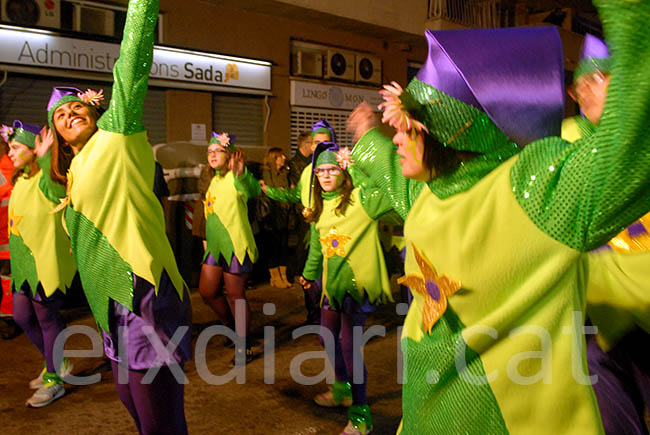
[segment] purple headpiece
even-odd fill
[[[99,92],[88,89],[87,91],[83,92],[76,88],[72,87],[54,87],[47,107],[48,117],[48,123],[51,129],[52,127],[52,117],[56,109],[67,102],[78,101],[90,106],[99,107],[101,102],[104,98],[102,89]]]
[[[311,135],[312,137],[316,134],[321,133],[328,133],[330,136],[330,141],[336,144],[336,138],[334,130],[328,122],[327,120],[321,119],[312,125]]]
[[[426,31],[429,48],[428,59],[417,75],[417,79],[458,100],[482,111],[512,140],[521,146],[543,137],[559,135],[564,108],[564,81],[563,56],[560,38],[556,27],[540,27],[438,31]]]
[[[38,125],[20,121],[21,120],[15,120],[11,127],[4,125],[0,126],[0,134],[5,142],[16,141],[31,148],[35,148],[35,139],[40,133],[41,127]]]

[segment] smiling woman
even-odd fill
[[[128,384],[116,382],[118,394],[134,419],[140,433],[187,433],[183,405],[183,365],[191,356],[191,337],[188,331],[192,319],[187,288],[179,272],[166,235],[163,211],[153,192],[154,166],[153,154],[142,120],[143,104],[147,89],[147,79],[152,63],[153,35],[158,9],[158,0],[130,1],[125,31],[130,36],[122,41],[119,60],[115,63],[112,96],[108,110],[100,116],[98,107],[103,95],[90,90],[83,93],[75,88],[55,87],[48,105],[48,122],[53,131],[53,178],[67,185],[67,195],[61,206],[65,208],[65,221],[71,240],[71,247],[91,310],[104,335],[104,348],[116,373],[118,361],[128,367]],[[140,383],[147,369],[159,368],[152,383]],[[156,335],[148,337],[144,329],[153,329]]]

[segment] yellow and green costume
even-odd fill
[[[211,254],[217,262],[221,256],[230,266],[234,256],[240,265],[244,265],[246,258],[254,263],[258,257],[258,252],[248,217],[247,199],[259,196],[261,190],[259,184],[252,174],[245,169],[243,175],[235,176],[231,170],[222,176],[218,172],[211,180],[204,203],[204,207],[206,219],[206,237],[207,247],[204,258]]]
[[[37,287],[41,284],[45,297],[50,297],[58,290],[64,293],[71,284],[77,269],[70,251],[70,241],[62,226],[61,211],[51,215],[50,211],[59,203],[57,197],[63,193],[61,188],[49,179],[49,167],[50,155],[38,159],[41,174],[37,174],[28,179],[26,174],[18,176],[9,201],[9,213],[8,226],[11,257],[12,287],[16,292],[26,283],[32,291],[32,297],[36,297]]]
[[[401,432],[405,434],[603,433],[596,398],[589,384],[582,331],[589,269],[588,252],[598,247],[650,209],[650,140],[647,130],[650,101],[650,80],[641,80],[650,65],[650,41],[638,34],[650,18],[650,3],[617,1],[601,3],[600,12],[613,48],[612,77],[608,99],[599,128],[590,137],[571,144],[555,136],[536,141],[520,151],[484,113],[454,99],[415,78],[405,91],[421,109],[431,135],[448,147],[480,153],[447,174],[422,184],[402,177],[393,143],[373,129],[360,139],[353,152],[356,167],[363,167],[373,183],[387,193],[394,207],[405,219],[406,258],[404,283],[411,288],[415,298],[405,320],[402,344],[405,362]]]
[[[73,159],[68,174],[68,192],[65,218],[73,252],[88,301],[97,322],[102,329],[109,331],[109,306],[112,299],[133,312],[134,274],[155,286],[157,294],[161,276],[165,270],[180,299],[183,299],[185,284],[178,270],[171,247],[166,236],[163,209],[153,193],[154,167],[153,153],[142,122],[143,103],[147,90],[147,81],[152,62],[154,32],[158,11],[158,0],[130,2],[119,59],[115,64],[112,96],[109,107],[97,122],[98,130]],[[70,95],[51,103],[48,109],[50,123],[53,112],[60,105],[76,96]]]
[[[392,300],[389,280],[378,234],[378,224],[377,219],[391,209],[382,194],[376,189],[357,188],[352,191],[351,202],[344,214],[339,215],[335,210],[341,200],[341,195],[337,192],[323,193],[323,209],[318,221],[311,225],[309,255],[303,273],[304,277],[310,280],[317,280],[322,275],[323,297],[327,297],[330,305],[336,308],[340,308],[344,298],[348,293],[360,306],[366,298],[371,303],[382,303]]]

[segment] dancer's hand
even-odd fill
[[[259,180],[259,183],[262,190],[265,195],[267,192],[267,187],[268,187],[264,181],[265,180]]]
[[[243,172],[244,166],[244,157],[242,151],[235,151],[231,157],[229,164],[229,168],[236,176],[240,176]]]
[[[352,133],[354,142],[356,142],[369,130],[375,127],[376,124],[375,115],[370,105],[364,101],[355,108],[350,115],[347,122],[347,130]]]
[[[313,281],[312,281],[305,279],[301,274],[298,279],[303,289],[308,290],[311,288],[312,284]]]
[[[35,141],[35,152],[38,158],[45,156],[50,149],[54,140],[53,131],[46,126],[41,129],[40,135],[37,135]]]

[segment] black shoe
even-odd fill
[[[7,340],[14,338],[18,336],[23,332],[21,328],[15,322],[12,317],[6,316],[8,317],[0,317],[0,338]]]

